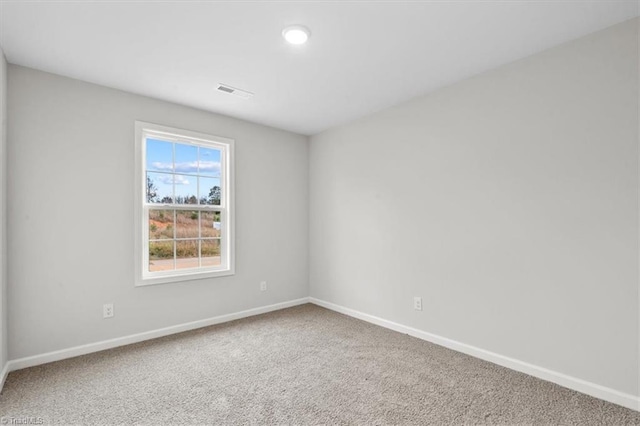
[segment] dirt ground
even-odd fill
[[[153,272],[170,270],[174,269],[174,259],[163,259],[161,260],[151,260],[149,263],[149,271]],[[176,269],[196,268],[200,266],[197,258],[188,258],[184,259],[176,259]],[[221,264],[221,260],[220,256],[215,256],[213,257],[202,257],[202,266],[204,267],[209,266],[218,266]]]

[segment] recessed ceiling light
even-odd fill
[[[307,41],[310,35],[309,29],[303,26],[299,25],[294,25],[285,28],[282,33],[286,41],[292,44],[298,45],[303,44]]]

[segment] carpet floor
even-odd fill
[[[13,372],[9,376],[0,397],[0,415],[6,419],[41,418],[44,424],[272,424],[447,425],[470,424],[545,425],[640,425],[640,413],[402,334],[379,327],[312,305],[304,305],[267,314]]]

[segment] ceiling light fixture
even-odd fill
[[[307,41],[310,36],[310,32],[308,28],[300,25],[294,25],[285,28],[282,32],[282,34],[286,41],[290,43],[295,45],[299,45],[303,44]]]

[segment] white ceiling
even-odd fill
[[[639,15],[637,1],[513,1],[357,1],[327,2],[96,1],[1,1],[0,43],[9,62],[309,135],[346,122],[476,74]],[[287,45],[281,35],[282,28],[291,24],[304,24],[313,32],[309,42],[302,47]],[[244,100],[216,91],[216,84],[220,82],[256,93],[252,99]]]

